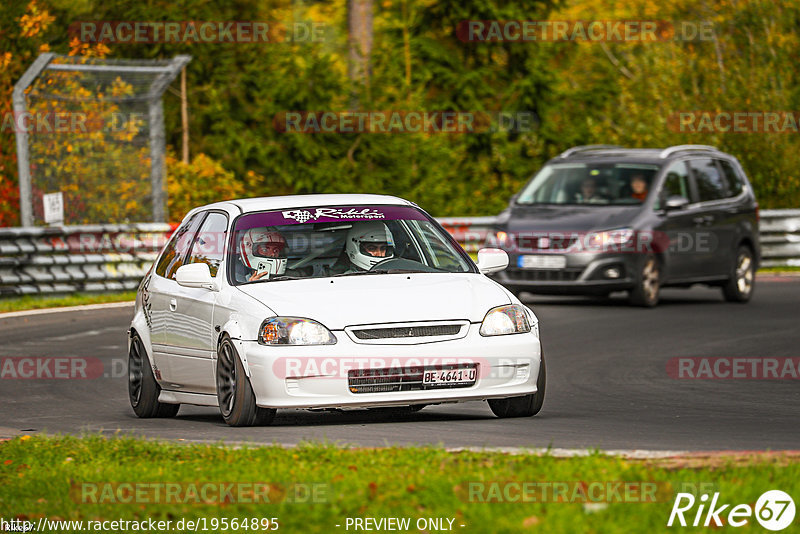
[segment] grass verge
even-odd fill
[[[135,300],[136,294],[135,290],[119,293],[77,293],[61,296],[42,296],[38,295],[7,298],[0,298],[0,313],[37,309],[52,308],[94,304],[131,301]]]
[[[435,528],[417,529],[418,518],[441,518],[457,532],[515,533],[534,530],[545,532],[664,532],[677,490],[695,494],[720,492],[719,503],[732,505],[755,503],[766,490],[780,489],[797,499],[800,494],[800,463],[797,456],[769,455],[728,461],[722,456],[699,467],[693,462],[627,460],[598,454],[577,458],[478,452],[450,452],[435,447],[407,448],[346,449],[320,443],[295,448],[184,445],[127,438],[24,436],[0,443],[0,518],[23,518],[36,523],[41,516],[54,520],[171,520],[174,532],[177,521],[204,518],[209,531],[242,532],[241,528],[211,528],[215,519],[277,518],[281,533],[346,532],[347,518],[409,518],[411,533]],[[219,484],[235,484],[231,499],[217,497]],[[521,482],[545,484],[525,492]],[[697,510],[697,505],[685,514],[690,525]],[[170,494],[166,483],[173,484],[172,502],[164,503]],[[563,503],[553,497],[560,487]],[[648,491],[646,484],[656,484],[656,492]],[[761,529],[751,516],[751,526]]]

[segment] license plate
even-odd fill
[[[518,257],[518,265],[521,268],[536,269],[562,269],[566,267],[566,256],[560,255],[523,255]]]
[[[432,387],[458,385],[471,385],[475,383],[477,372],[476,366],[453,369],[432,369],[423,371],[423,386]]]

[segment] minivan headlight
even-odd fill
[[[265,320],[259,329],[258,342],[265,345],[327,345],[336,343],[337,339],[326,327],[319,323],[309,319],[289,317],[273,317]]]
[[[481,336],[491,336],[531,332],[531,326],[524,309],[521,305],[513,304],[494,308],[489,311],[482,322],[479,332]]]
[[[622,229],[617,229],[590,234],[587,245],[587,248],[603,248],[609,246],[615,246],[624,245],[630,241],[634,235],[634,230],[630,228],[620,228]]]

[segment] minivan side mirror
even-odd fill
[[[203,288],[213,290],[218,290],[211,275],[209,266],[205,263],[193,263],[181,266],[176,272],[175,276],[177,283],[183,287],[196,288]]]
[[[682,196],[678,195],[672,195],[667,198],[664,204],[664,209],[668,211],[682,209],[686,207],[689,203],[688,199]]]
[[[481,274],[489,274],[501,271],[507,268],[509,264],[509,259],[508,255],[504,250],[495,248],[486,248],[478,250],[478,260],[477,265]]]

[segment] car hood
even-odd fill
[[[403,274],[362,275],[267,282],[237,286],[242,291],[269,307],[277,315],[310,318],[320,322],[331,330],[342,330],[345,326],[397,322],[467,319],[472,322],[481,322],[490,308],[511,303],[507,294],[494,282],[480,274],[413,273]]]
[[[561,206],[531,206],[515,205],[512,209],[505,212],[498,222],[500,226],[510,232],[530,231],[577,232],[587,232],[612,229],[629,226],[641,211],[641,206],[637,205],[629,206],[594,206],[590,207],[569,205]]]

